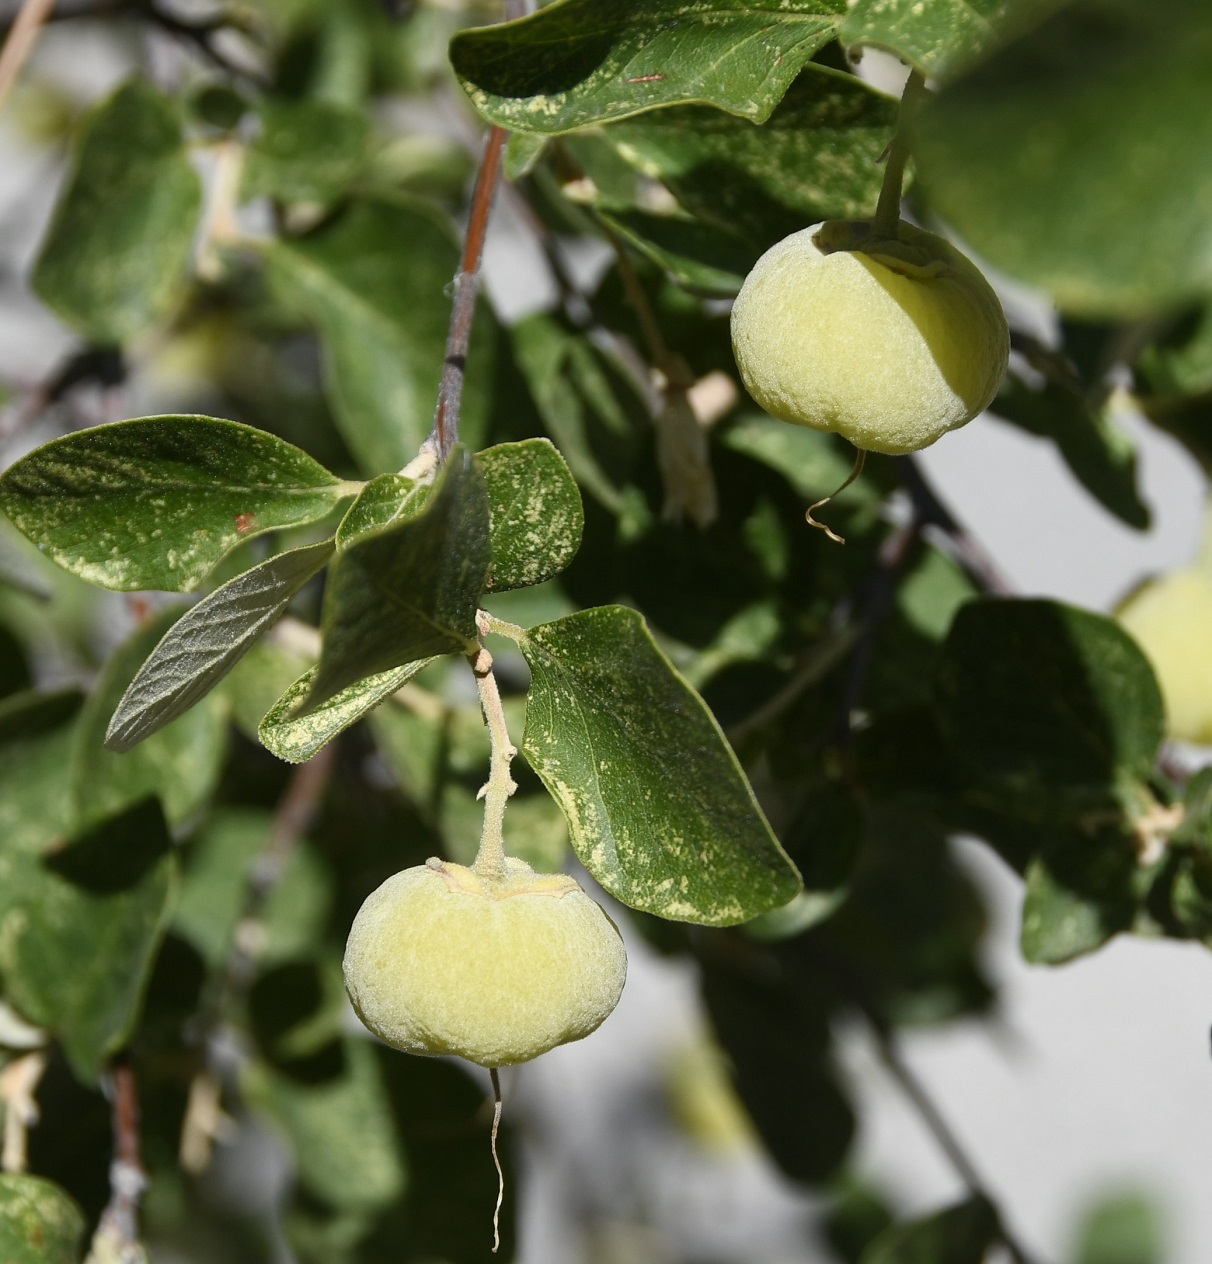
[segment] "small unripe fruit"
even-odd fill
[[[796,232],[768,250],[754,265],[738,295],[732,313],[733,348],[741,376],[752,397],[770,414],[786,421],[840,434],[862,449],[897,455],[921,449],[977,416],[994,399],[1007,367],[1009,331],[998,297],[974,264],[944,239],[901,222],[894,240],[874,240],[868,223],[830,221]]]
[[[429,1055],[455,1054],[490,1068],[520,1063],[593,1032],[615,1008],[626,977],[626,957],[620,933],[606,914],[569,876],[538,874],[522,861],[507,857],[504,877],[488,878],[467,867],[436,860],[395,874],[369,895],[353,922],[344,959],[345,984],[355,1009],[367,1027],[388,1044],[411,1053]]]
[[[1187,568],[1147,582],[1130,595],[1117,612],[1118,619],[1146,653],[1155,672],[1165,702],[1168,734],[1173,738],[1203,744],[1212,744],[1212,658],[1207,649],[1212,636],[1212,580],[1201,571]]]

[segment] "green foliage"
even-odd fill
[[[9,1264],[75,1264],[84,1232],[85,1222],[80,1210],[68,1196],[51,1182],[33,1176],[6,1174],[0,1176],[0,1248]]]

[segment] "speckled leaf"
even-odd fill
[[[817,220],[865,216],[874,212],[883,175],[879,160],[894,132],[899,106],[894,100],[852,76],[815,67],[798,77],[764,127],[756,128],[747,121],[699,105],[668,109],[611,126],[603,135],[621,155],[647,175],[660,179],[673,193],[682,209],[707,224],[745,235],[754,257],[790,232]]]
[[[36,1176],[6,1173],[0,1175],[0,1258],[7,1264],[77,1264],[85,1228],[83,1214],[68,1194],[52,1182]]]
[[[45,301],[86,337],[99,344],[124,342],[166,314],[180,298],[201,205],[200,182],[188,158],[176,109],[171,101],[146,82],[132,80],[100,106],[83,127],[67,185],[32,275],[34,287]]]
[[[916,167],[933,206],[988,263],[1050,293],[1063,310],[1094,316],[1140,316],[1212,292],[1212,163],[1212,110],[1207,108],[1208,83],[1212,81],[1212,7],[1204,0],[1075,0],[949,86],[918,117],[914,148]]]
[[[331,1048],[330,1074],[318,1076],[310,1066],[298,1077],[259,1061],[248,1066],[241,1087],[248,1100],[286,1134],[297,1162],[299,1179],[312,1194],[334,1208],[370,1210],[395,1202],[403,1191],[406,1176],[389,1100],[374,1051],[368,1041],[347,1036]]]
[[[175,883],[175,858],[162,812],[154,800],[146,800],[38,857],[27,856],[16,875],[17,901],[0,924],[0,965],[8,998],[25,1018],[57,1033],[76,1074],[87,1083],[96,1081],[108,1056],[125,1042],[136,1023]]]
[[[604,888],[627,905],[670,919],[720,925],[736,924],[790,900],[800,889],[799,876],[771,831],[737,761],[710,711],[659,650],[638,613],[620,606],[587,610],[532,629],[519,644],[533,673],[522,752],[565,812],[576,854]]]
[[[989,49],[1000,37],[1008,16],[1017,6],[1022,9],[1022,0],[855,0],[841,28],[841,40],[848,45],[869,45],[887,50],[934,80],[948,78]]]
[[[113,713],[105,737],[106,748],[124,753],[189,710],[226,676],[255,641],[280,617],[295,594],[327,564],[335,548],[331,540],[277,554],[231,580],[200,601],[175,622],[143,664]]]
[[[756,122],[764,122],[799,70],[835,33],[845,11],[845,0],[717,0],[708,6],[699,0],[652,0],[640,6],[632,0],[560,0],[521,20],[459,33],[451,44],[451,59],[461,83],[477,109],[487,120],[519,132],[558,133],[684,102],[702,102]]]
[[[497,445],[478,454],[475,459],[486,486],[490,519],[492,564],[486,591],[499,592],[541,583],[563,571],[577,553],[583,528],[583,513],[580,493],[564,459],[547,439],[529,439],[521,442]]]
[[[374,674],[345,687],[319,706],[302,709],[312,690],[318,669],[313,667],[296,680],[270,709],[259,724],[258,735],[263,745],[281,759],[298,764],[310,758],[334,737],[369,713],[433,660],[426,658]]]
[[[1036,600],[982,600],[969,603],[957,614],[942,650],[935,685],[935,699],[943,732],[954,757],[979,789],[984,803],[1016,816],[1063,824],[1105,819],[1109,810],[1134,808],[1133,790],[1148,780],[1164,734],[1164,707],[1153,672],[1140,649],[1114,620],[1055,602]]]
[[[431,487],[399,474],[383,474],[369,481],[362,490],[341,521],[336,538],[337,547],[345,549],[359,536],[382,528],[418,512],[425,502]]]
[[[224,555],[242,541],[273,529],[313,522],[328,513],[351,490],[294,445],[252,427],[208,417],[168,415],[124,421],[70,434],[36,449],[0,475],[0,509],[54,562],[91,583],[124,591],[147,589],[187,591],[197,586]]]
[[[323,644],[317,673],[303,710],[310,712],[362,678],[438,654],[467,651],[476,644],[475,613],[491,561],[488,505],[483,479],[468,453],[458,447],[449,457],[421,512],[355,539],[337,555],[329,570],[322,621]]]
[[[227,705],[220,694],[212,694],[131,751],[121,754],[104,747],[109,721],[137,671],[178,613],[174,611],[138,629],[107,661],[81,713],[72,758],[72,804],[78,820],[89,821],[108,816],[149,795],[158,795],[171,826],[180,826],[201,809],[214,789],[227,749]]]
[[[432,212],[418,206],[357,202],[304,237],[278,240],[264,247],[270,278],[278,295],[316,327],[323,339],[325,383],[343,436],[364,471],[371,475],[404,467],[416,454],[431,429],[450,314],[449,286],[458,268],[458,251],[452,230]],[[493,336],[491,315],[483,305],[477,314],[461,414],[463,442],[477,447],[484,427],[491,373],[484,357],[490,352]]]
[[[266,196],[283,201],[328,202],[343,194],[368,158],[369,125],[365,113],[321,100],[264,101],[259,110],[260,131],[247,149],[243,170],[241,194],[245,198]]]

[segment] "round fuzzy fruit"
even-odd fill
[[[434,859],[391,876],[366,899],[351,928],[344,959],[345,984],[355,1009],[367,1027],[389,1045],[422,1055],[456,1054],[490,1068],[520,1063],[593,1032],[615,1008],[626,977],[626,956],[620,933],[604,911],[569,876],[538,874],[521,860],[507,857],[505,877],[491,880],[466,867]]]
[[[764,253],[747,277],[732,310],[732,340],[736,359],[745,387],[766,412],[786,421],[840,434],[861,449],[893,454],[917,451],[977,416],[994,398],[1006,370],[1009,350],[1008,326],[997,296],[974,264],[945,240],[907,224],[899,223],[895,240],[874,240],[868,223],[829,221],[792,234]]]
[[[1173,738],[1203,744],[1212,744],[1212,658],[1207,651],[1212,634],[1212,580],[1200,570],[1186,569],[1147,582],[1130,595],[1117,611],[1117,618],[1147,654],[1155,673],[1165,702],[1168,734]]]

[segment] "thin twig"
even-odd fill
[[[460,266],[455,278],[450,322],[433,429],[429,441],[441,462],[458,441],[461,403],[466,371],[466,361],[480,284],[480,272],[484,243],[508,132],[494,125],[489,131],[474,189]]]
[[[119,1261],[123,1264],[146,1260],[146,1254],[139,1240],[138,1215],[140,1202],[148,1181],[142,1165],[139,1110],[136,1079],[129,1051],[116,1056],[111,1064],[112,1106],[112,1125],[114,1137],[114,1157],[110,1170],[110,1199],[101,1217],[92,1245],[89,1261]]]
[[[23,0],[21,7],[8,33],[0,53],[0,106],[2,106],[34,48],[40,31],[47,21],[55,4],[55,0]]]
[[[503,818],[509,800],[518,787],[510,774],[510,765],[517,751],[510,738],[499,689],[492,669],[493,659],[488,650],[482,646],[469,659],[477,683],[484,721],[489,733],[491,750],[489,778],[479,793],[484,802],[484,819],[480,844],[473,866],[477,873],[490,878],[503,878],[506,872],[503,836]],[[488,616],[482,613],[477,620],[480,634],[487,635],[491,626]]]
[[[37,1049],[13,1060],[0,1071],[0,1108],[3,1112],[3,1143],[0,1149],[0,1171],[7,1173],[21,1173],[26,1170],[28,1129],[38,1122],[39,1112],[35,1095],[37,1087],[47,1065],[47,1056],[44,1050]]]

